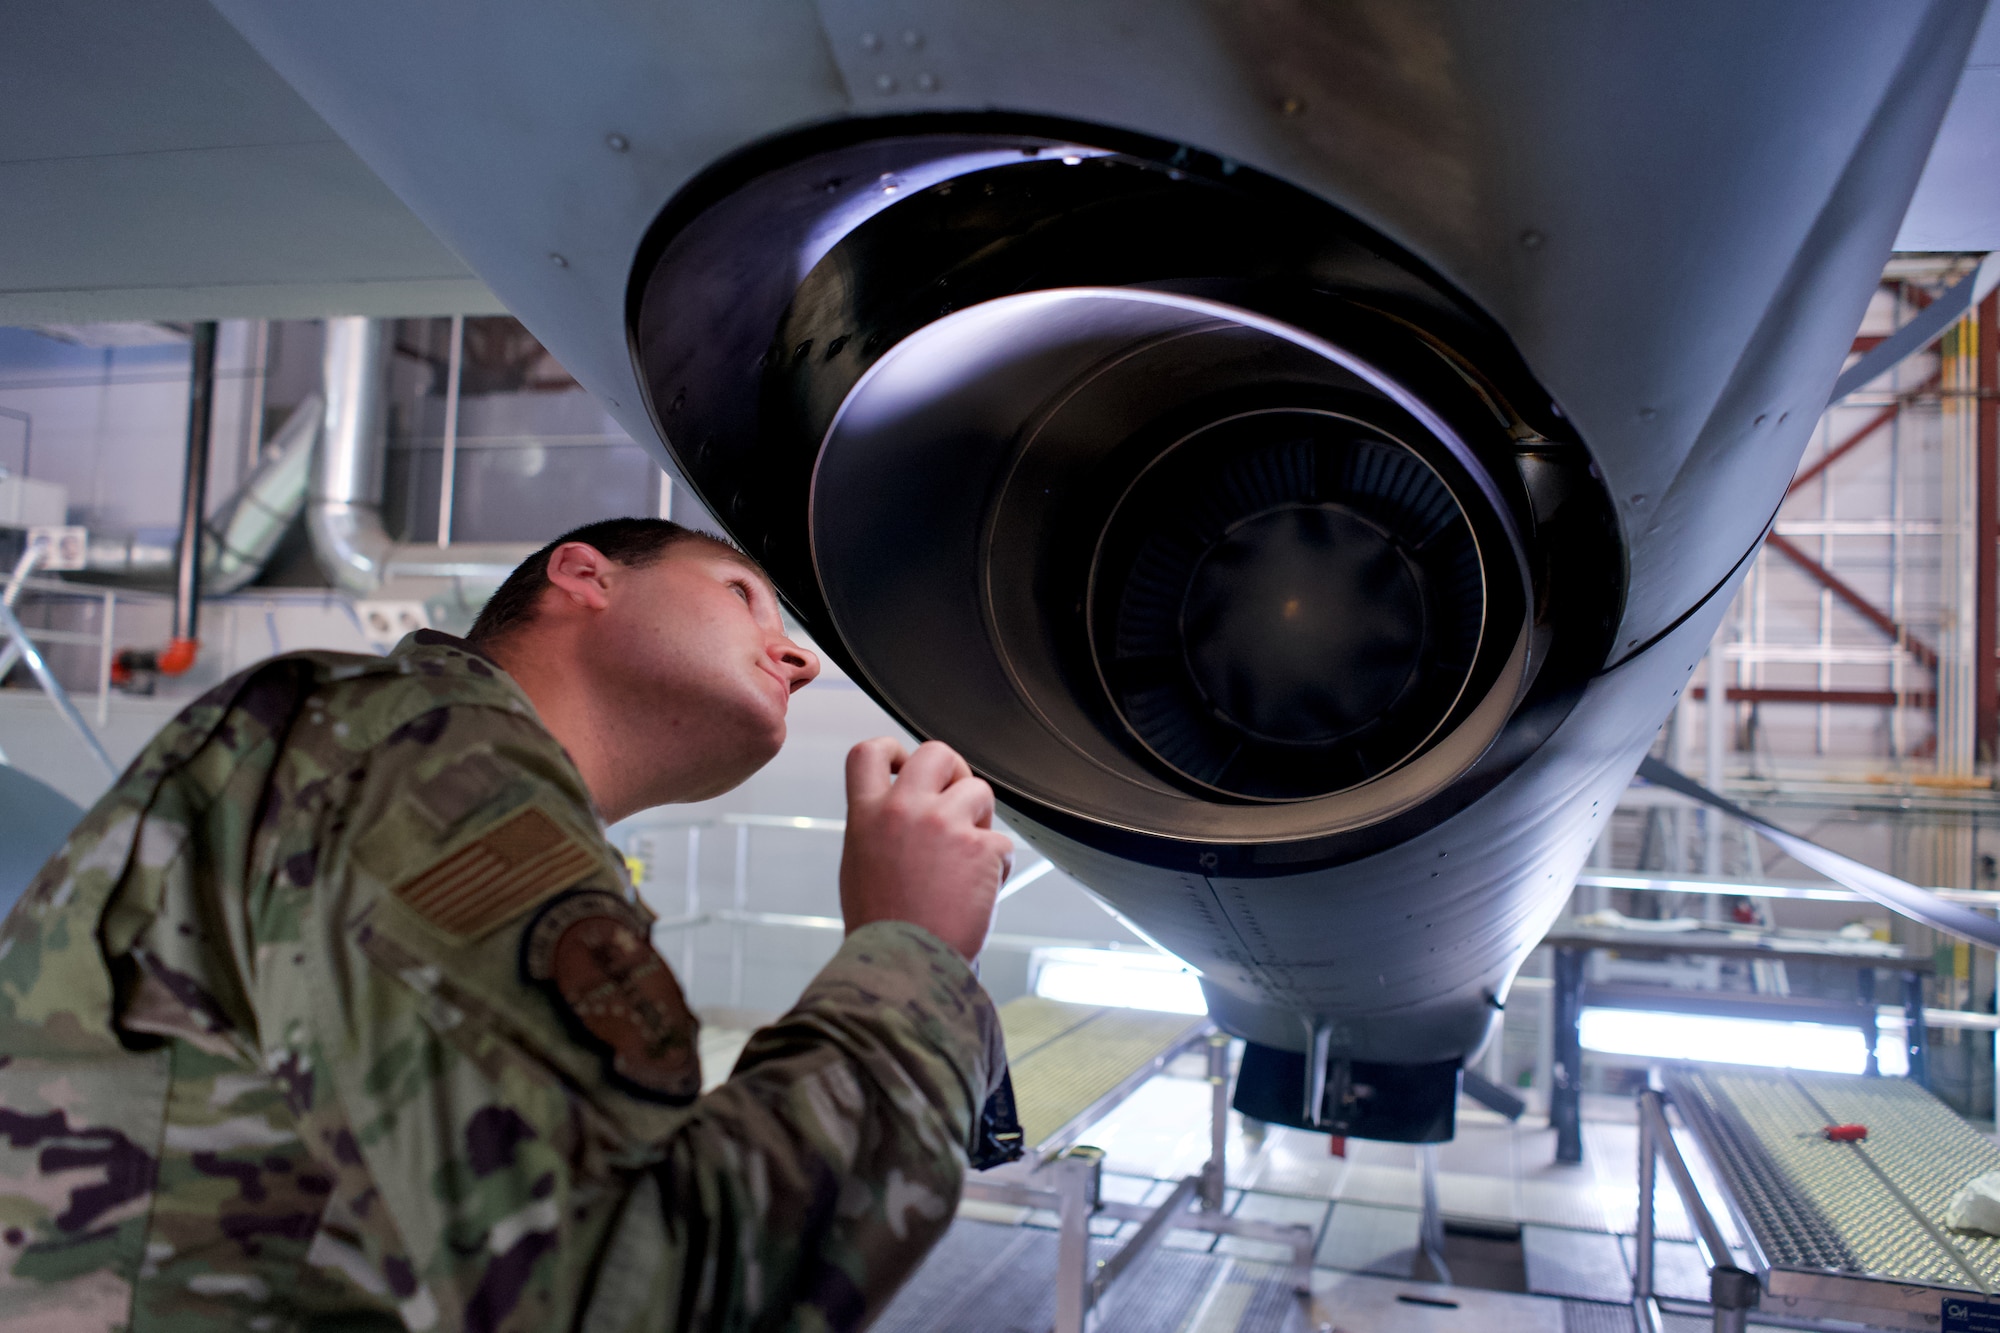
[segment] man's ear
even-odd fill
[[[569,542],[558,546],[550,556],[546,572],[549,583],[562,597],[580,609],[602,610],[608,607],[608,591],[612,575],[612,562],[594,547],[582,542]]]

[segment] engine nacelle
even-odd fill
[[[1391,1137],[1448,1135],[1459,1060],[1485,1040],[1508,984],[1591,843],[1583,827],[1549,842],[1549,785],[1575,781],[1562,764],[1515,776],[1569,717],[1611,651],[1626,567],[1613,504],[1575,433],[1498,327],[1407,252],[1331,205],[1239,167],[1097,135],[966,124],[944,134],[897,126],[838,144],[764,145],[756,162],[717,167],[705,208],[667,211],[634,279],[635,351],[661,425],[690,481],[760,559],[821,644],[915,733],[949,739],[999,790],[1014,827],[1151,937],[1199,968],[1218,1020],[1258,1045],[1241,1096],[1265,1117]],[[1408,873],[1390,869],[1510,780],[1532,790],[1534,875],[1476,857]],[[1331,1071],[1331,1096],[1300,1071]]]

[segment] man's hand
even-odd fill
[[[926,742],[910,753],[886,736],[861,743],[850,751],[846,766],[848,814],[840,878],[841,907],[849,932],[876,921],[906,921],[925,927],[970,961],[979,954],[989,930],[999,888],[1012,867],[1012,840],[992,828],[994,794],[957,753],[939,742]]]

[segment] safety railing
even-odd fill
[[[67,630],[24,625],[28,638],[35,643],[71,645],[96,649],[94,708],[96,725],[102,727],[108,722],[111,691],[111,668],[116,655],[114,629],[120,598],[118,591],[110,588],[98,589],[48,578],[30,577],[22,581],[21,591],[97,604],[99,627],[95,630]]]
[[[691,992],[697,968],[697,930],[710,925],[729,929],[727,996],[732,1008],[742,1003],[749,931],[755,927],[838,933],[846,928],[838,916],[768,910],[751,904],[753,832],[823,836],[845,834],[845,820],[817,817],[734,813],[693,820],[650,821],[626,834],[622,850],[660,875],[673,863],[673,849],[658,845],[662,839],[681,839],[682,893],[679,915],[661,917],[654,925],[655,941],[671,956],[670,936],[679,936],[679,977]],[[1609,887],[1810,898],[1846,899],[1855,896],[1835,886],[1783,881],[1754,884],[1688,875],[1662,876],[1594,870],[1579,878],[1580,887],[1593,882]],[[988,948],[1019,953],[1054,947],[1088,948],[1161,955],[1153,946],[1120,941],[994,931],[988,938]],[[1544,1091],[1551,1076],[1548,1055],[1553,979],[1519,975],[1512,986],[1515,994],[1541,1001],[1541,1028],[1535,1086]],[[714,904],[715,880],[702,874],[703,851],[717,836],[729,839],[732,846],[727,905]],[[1986,1031],[2000,1030],[2000,1015],[1927,1007],[1923,1015],[1927,1027]],[[1012,875],[1000,891],[1002,900],[1057,868],[1051,862],[1038,858]],[[1907,1020],[1901,1006],[1881,1005],[1879,1023],[1884,1030],[1900,1030]],[[1988,907],[2000,894],[1948,890],[1953,899]],[[1497,1041],[1488,1076],[1499,1081]]]
[[[1845,902],[1870,902],[1862,895],[1830,882],[1779,880],[1748,881],[1688,873],[1663,874],[1640,871],[1621,871],[1586,868],[1577,878],[1575,887],[1810,901]],[[1933,887],[1926,891],[1951,902],[2000,911],[2000,891]]]
[[[108,590],[99,595],[104,603],[101,631],[97,636],[50,630],[28,631],[13,608],[23,588],[43,583],[31,575],[46,553],[46,539],[30,540],[0,594],[0,679],[4,679],[17,662],[24,664],[59,714],[73,728],[88,750],[114,778],[120,770],[45,660],[38,642],[81,642],[101,645],[97,720],[102,727],[108,716],[112,623],[115,612],[115,595]]]
[[[684,836],[682,914],[658,919],[653,926],[655,941],[666,951],[661,936],[680,934],[678,975],[684,988],[692,992],[696,970],[696,930],[706,925],[729,928],[728,1002],[733,1008],[741,1005],[749,928],[758,927],[837,933],[846,930],[840,917],[758,909],[750,904],[752,832],[760,830],[822,836],[845,834],[845,820],[798,816],[727,814],[696,820],[650,821],[628,832],[622,852],[646,866],[650,880],[654,869],[669,861],[657,839]],[[995,932],[988,935],[987,948],[1015,952],[1061,947],[1133,952],[1161,956],[1153,946],[1124,941]],[[727,906],[707,906],[701,862],[706,838],[719,835],[734,839]],[[1000,902],[1057,868],[1047,859],[1041,859],[1014,871],[1000,889]]]

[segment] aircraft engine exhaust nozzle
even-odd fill
[[[1200,969],[1218,1020],[1262,1049],[1242,1094],[1261,1106],[1283,1082],[1324,1087],[1295,1068],[1317,1041],[1340,1089],[1383,1089],[1373,1113],[1284,1093],[1294,1122],[1423,1139],[1449,1133],[1458,1059],[1484,1039],[1496,1010],[1473,993],[1343,1036],[1347,962],[1314,930],[1259,959],[1241,948],[1264,903],[1347,894],[1359,919],[1421,930],[1427,883],[1356,893],[1357,867],[1445,823],[1521,766],[1605,658],[1623,587],[1615,512],[1580,440],[1496,325],[1418,260],[1329,203],[1251,173],[1174,169],[1137,151],[1030,135],[909,134],[843,144],[714,188],[704,208],[664,219],[634,278],[634,347],[662,425],[694,484],[768,568],[820,641],[913,732],[946,738],[998,787],[1015,828],[1141,928]],[[1270,959],[1298,951],[1322,979],[1275,983]],[[750,297],[715,286],[713,274],[754,272]]]

